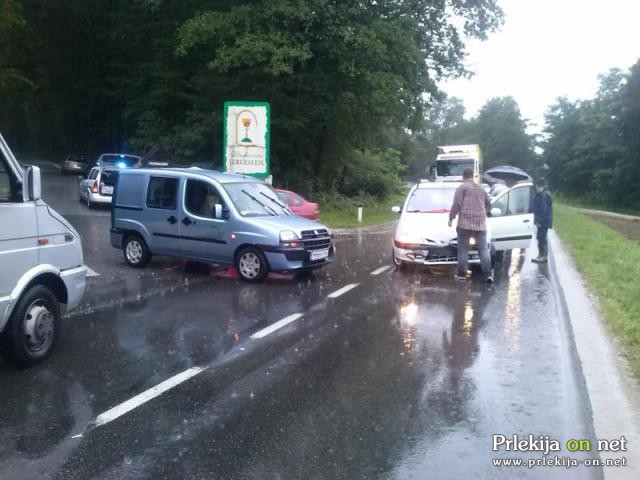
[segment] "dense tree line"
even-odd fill
[[[410,158],[409,167],[412,177],[423,177],[427,166],[433,162],[437,154],[437,145],[480,144],[483,154],[483,165],[485,170],[497,165],[513,165],[523,169],[532,175],[538,175],[542,167],[539,156],[535,152],[537,138],[527,132],[528,126],[527,121],[522,116],[517,103],[512,97],[498,97],[490,99],[480,110],[476,116],[470,119],[465,119],[465,107],[460,99],[453,97],[444,97],[433,103],[426,113],[422,130],[414,137],[413,148]]]
[[[552,186],[573,196],[588,197],[595,202],[636,209],[640,208],[640,60],[627,73],[615,68],[601,77],[599,89],[595,98],[583,101],[572,102],[564,98],[559,99],[549,110],[546,117],[546,140],[544,144],[544,161],[548,168],[548,177]]]
[[[206,161],[217,167],[221,165],[222,107],[224,100],[265,100],[272,104],[272,166],[276,177],[303,190],[328,189],[351,195],[363,191],[376,194],[388,191],[405,165],[412,134],[420,130],[431,98],[437,97],[439,80],[464,73],[464,39],[471,37],[482,38],[501,24],[503,14],[494,0],[64,0],[0,0],[0,126],[18,150],[61,155],[70,151],[131,151],[139,154],[157,142],[185,161]]]

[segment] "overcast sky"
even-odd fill
[[[486,42],[473,41],[468,44],[467,68],[477,73],[471,80],[460,79],[444,84],[443,89],[451,96],[456,96],[464,100],[468,117],[475,115],[485,102],[494,96],[513,96],[519,104],[523,117],[534,123],[530,130],[538,131],[542,128],[545,110],[559,96],[565,95],[572,99],[590,98],[595,94],[598,84],[598,75],[616,66],[626,71],[640,58],[640,0],[498,0],[505,13],[505,23],[500,31],[491,35]]]

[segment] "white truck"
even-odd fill
[[[61,306],[71,309],[78,305],[84,293],[87,268],[83,263],[83,256],[80,236],[68,222],[41,199],[41,184],[40,169],[35,166],[21,167],[0,134],[0,350],[3,356],[19,366],[30,366],[43,360],[50,355],[58,337],[61,323]]]
[[[474,178],[477,183],[481,183],[482,165],[482,153],[479,144],[465,145],[438,146],[438,153],[435,162],[429,167],[429,171],[431,179],[436,182],[447,181],[453,181],[458,182],[462,181],[462,174],[464,169],[468,167],[472,168],[474,172]]]

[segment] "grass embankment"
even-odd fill
[[[588,283],[592,291],[598,298],[603,316],[623,344],[626,356],[636,377],[640,378],[640,246],[637,241],[632,240],[600,223],[564,205],[554,206],[554,221],[558,234],[568,249],[578,269]]]
[[[622,207],[612,204],[605,204],[593,198],[586,196],[578,197],[568,196],[562,193],[554,194],[554,196],[558,202],[580,208],[599,210],[624,214],[640,216],[640,211],[636,209]]]
[[[402,206],[406,197],[406,193],[391,196],[383,200],[374,200],[372,199],[361,202],[351,199],[334,200],[325,202],[320,201],[321,208],[320,217],[320,221],[331,228],[349,228],[373,225],[378,224],[397,219],[399,215],[393,213],[390,209],[394,206]],[[362,223],[357,223],[357,209],[358,205],[363,205],[363,210]]]

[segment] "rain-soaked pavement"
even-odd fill
[[[550,452],[548,457],[597,458],[596,452],[569,455],[564,444],[569,439],[595,439],[584,382],[556,286],[546,266],[532,265],[525,251],[506,256],[491,287],[478,282],[453,283],[450,272],[401,272],[389,267],[392,226],[337,235],[337,262],[324,270],[303,278],[277,277],[257,286],[240,283],[229,270],[204,267],[168,258],[157,258],[143,271],[127,268],[120,252],[108,246],[109,210],[89,210],[77,200],[76,179],[45,168],[44,198],[71,221],[83,237],[86,263],[98,274],[88,279],[88,290],[81,308],[67,317],[56,352],[44,365],[20,371],[0,361],[0,479],[387,479],[602,478],[601,468],[494,466],[493,459],[541,459],[544,452],[492,452],[492,435],[545,436],[560,441],[562,452]],[[186,371],[194,376],[119,416],[111,409]],[[296,312],[302,317],[260,339],[251,335]],[[354,287],[333,299],[328,295],[350,284]]]

